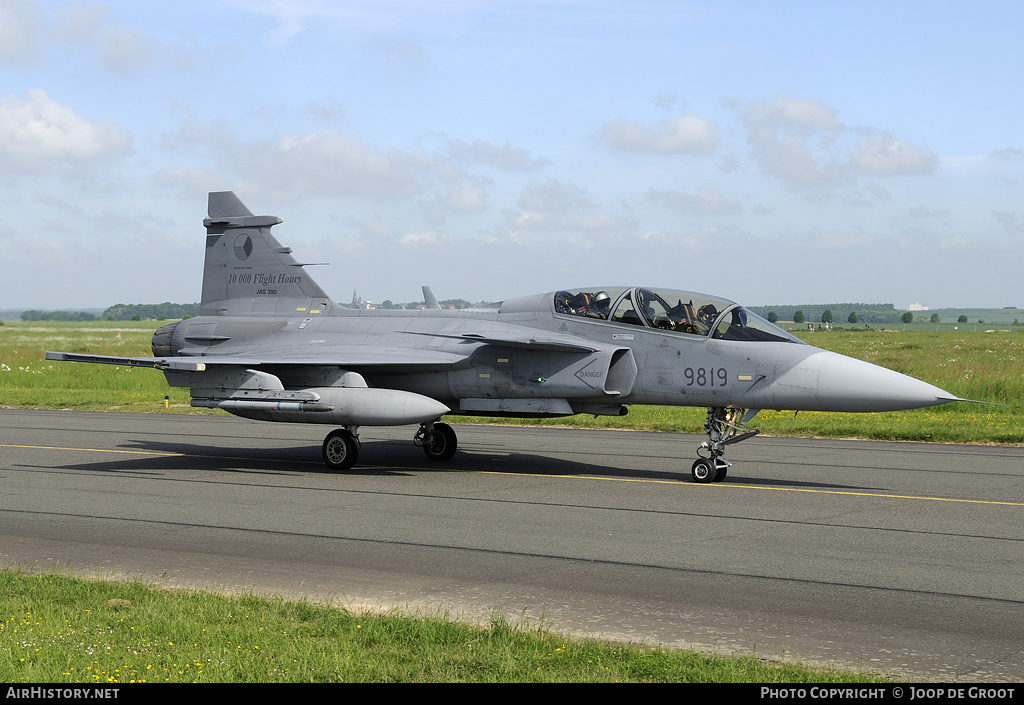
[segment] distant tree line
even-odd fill
[[[69,321],[76,322],[102,320],[122,321],[129,320],[157,320],[189,318],[198,315],[200,304],[179,304],[166,302],[158,304],[117,304],[108,308],[100,315],[82,311],[51,311],[29,310],[20,312],[20,319],[24,321]]]
[[[28,310],[21,312],[20,317],[22,321],[69,321],[78,322],[99,320],[95,314],[79,311],[50,311]]]
[[[395,303],[388,299],[383,301],[380,305],[380,308],[388,310],[395,309],[414,309],[425,306],[425,302],[421,301],[417,302]],[[439,300],[439,305],[443,308],[450,308],[461,309],[468,308],[473,304],[465,299],[451,299]]]
[[[893,304],[833,303],[825,304],[762,306],[747,306],[750,310],[769,319],[798,322],[823,322],[823,315],[829,321],[846,321],[851,323],[894,324],[902,322],[904,313],[896,309]]]
[[[102,319],[118,321],[131,320],[157,320],[190,318],[199,315],[200,303],[188,304],[179,304],[168,302],[158,304],[117,304],[106,309],[102,315]]]

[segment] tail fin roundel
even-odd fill
[[[210,192],[208,216],[203,222],[207,229],[207,240],[200,315],[281,315],[326,314],[335,304],[292,256],[290,248],[282,246],[271,233],[271,227],[284,221],[277,216],[255,216],[233,192]]]

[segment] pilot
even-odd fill
[[[571,313],[575,315],[584,316],[588,314],[593,297],[593,294],[586,292],[579,292],[571,297],[570,301],[570,305],[572,309]]]
[[[557,313],[568,314],[574,314],[575,310],[572,304],[573,295],[566,291],[563,290],[556,293],[555,298],[555,305]]]
[[[602,290],[596,293],[593,297],[586,315],[593,318],[607,319],[611,302],[610,296],[607,292]]]
[[[712,304],[709,303],[702,306],[698,309],[697,314],[698,319],[704,324],[709,325],[714,321],[718,314],[717,308]]]

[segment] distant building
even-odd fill
[[[371,301],[361,299],[354,288],[353,295],[351,304],[351,308],[361,309],[365,309],[376,308]]]
[[[909,311],[925,311],[929,310],[927,306],[924,306],[919,303],[911,303],[908,308]]]

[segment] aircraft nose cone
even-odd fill
[[[957,397],[935,386],[894,371],[835,353],[823,352],[817,382],[818,400],[823,410],[863,412],[893,411],[927,407],[954,401]]]

